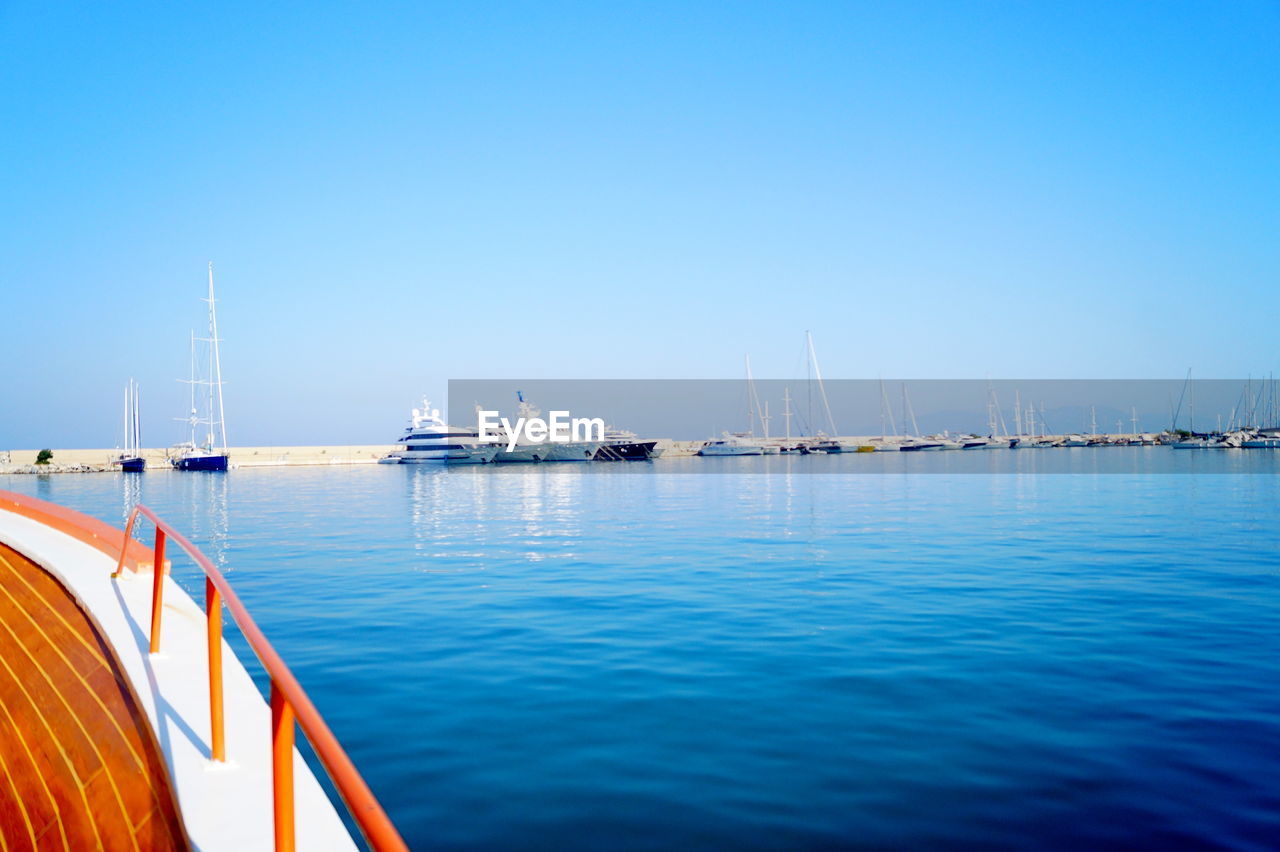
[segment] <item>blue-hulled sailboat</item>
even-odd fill
[[[125,391],[124,406],[124,439],[122,451],[118,457],[112,460],[112,464],[118,466],[124,472],[143,472],[145,468],[145,460],[142,455],[140,436],[139,404],[140,388],[134,380],[130,379]]]
[[[217,327],[212,264],[210,261],[208,286],[209,338],[200,341],[208,344],[207,378],[197,379],[194,331],[191,336],[191,378],[187,380],[191,388],[191,402],[187,421],[190,426],[190,440],[170,448],[169,461],[175,469],[183,471],[225,471],[229,469],[220,365],[219,341]],[[206,388],[204,417],[198,416],[196,403],[196,386]],[[197,426],[208,426],[203,442],[197,443]]]

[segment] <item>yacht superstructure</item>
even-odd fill
[[[380,461],[386,463],[420,464],[424,463],[483,464],[494,461],[500,449],[499,445],[481,443],[475,430],[449,426],[441,417],[439,410],[432,408],[429,400],[424,397],[421,408],[412,408],[409,426],[397,442],[401,447]]]

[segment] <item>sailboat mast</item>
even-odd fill
[[[817,382],[820,395],[831,431],[830,434],[833,438],[837,435],[837,431],[830,408],[814,347],[811,333],[806,330],[806,336],[809,358],[813,367],[813,372]]]
[[[130,385],[126,385],[124,392],[124,415],[123,450],[127,455],[130,429]]]
[[[190,363],[191,375],[189,383],[190,387],[190,410],[189,419],[191,432],[190,441],[192,447],[196,447],[196,427],[197,423],[195,399],[195,390],[196,386],[194,334],[194,330],[190,330]]]
[[[784,412],[783,416],[785,420],[786,427],[786,439],[789,443],[791,436],[790,419],[792,415],[790,404],[791,400],[789,393],[789,387],[784,388]]]
[[[902,385],[902,390],[904,406],[904,432],[906,427],[907,418],[909,415],[912,428],[912,435],[918,437],[921,435],[912,404],[911,404],[905,382]]]
[[[908,421],[906,389],[905,382],[901,383],[902,407],[902,418],[904,425],[904,431],[906,431],[906,426]],[[911,433],[918,436],[916,432]]]
[[[748,391],[748,408],[749,430],[752,434],[758,417],[762,426],[762,431],[767,438],[767,424],[761,406],[752,374],[749,353],[745,357],[745,362]]]
[[[142,452],[141,443],[140,416],[140,387],[135,381],[134,385],[133,404],[133,423],[134,427],[133,434],[133,448],[136,456],[141,456]]]
[[[879,381],[880,386],[881,398],[882,441],[886,439],[885,430],[885,420],[887,416],[889,426],[891,433],[896,437],[898,436],[896,424],[888,398],[882,377]],[[904,431],[906,425],[904,420]]]
[[[213,275],[213,265],[210,260],[208,267],[209,279],[209,319],[213,373],[210,398],[210,416],[212,420],[213,391],[216,387],[218,411],[218,424],[221,435],[221,442],[220,449],[226,451],[227,443],[220,363],[220,352],[216,316]]]

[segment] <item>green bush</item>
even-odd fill
[[[42,449],[38,452],[35,464],[44,465],[49,464],[49,463],[53,457],[53,452],[49,449]]]

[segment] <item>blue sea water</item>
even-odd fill
[[[696,464],[750,472],[759,459],[674,460],[582,474],[559,466],[471,470],[386,466],[250,469],[214,474],[0,476],[0,487],[63,503],[117,524],[138,498],[177,525],[223,567],[264,630],[287,660],[414,848],[672,849],[1218,847],[1264,850],[1280,841],[1280,477],[1239,473],[1241,453],[1184,453],[1153,447],[1149,469],[1200,469],[1200,473],[806,476],[776,460],[773,474],[682,475]],[[911,461],[912,470],[947,469],[952,453]],[[174,572],[199,601],[202,587],[188,564]]]

